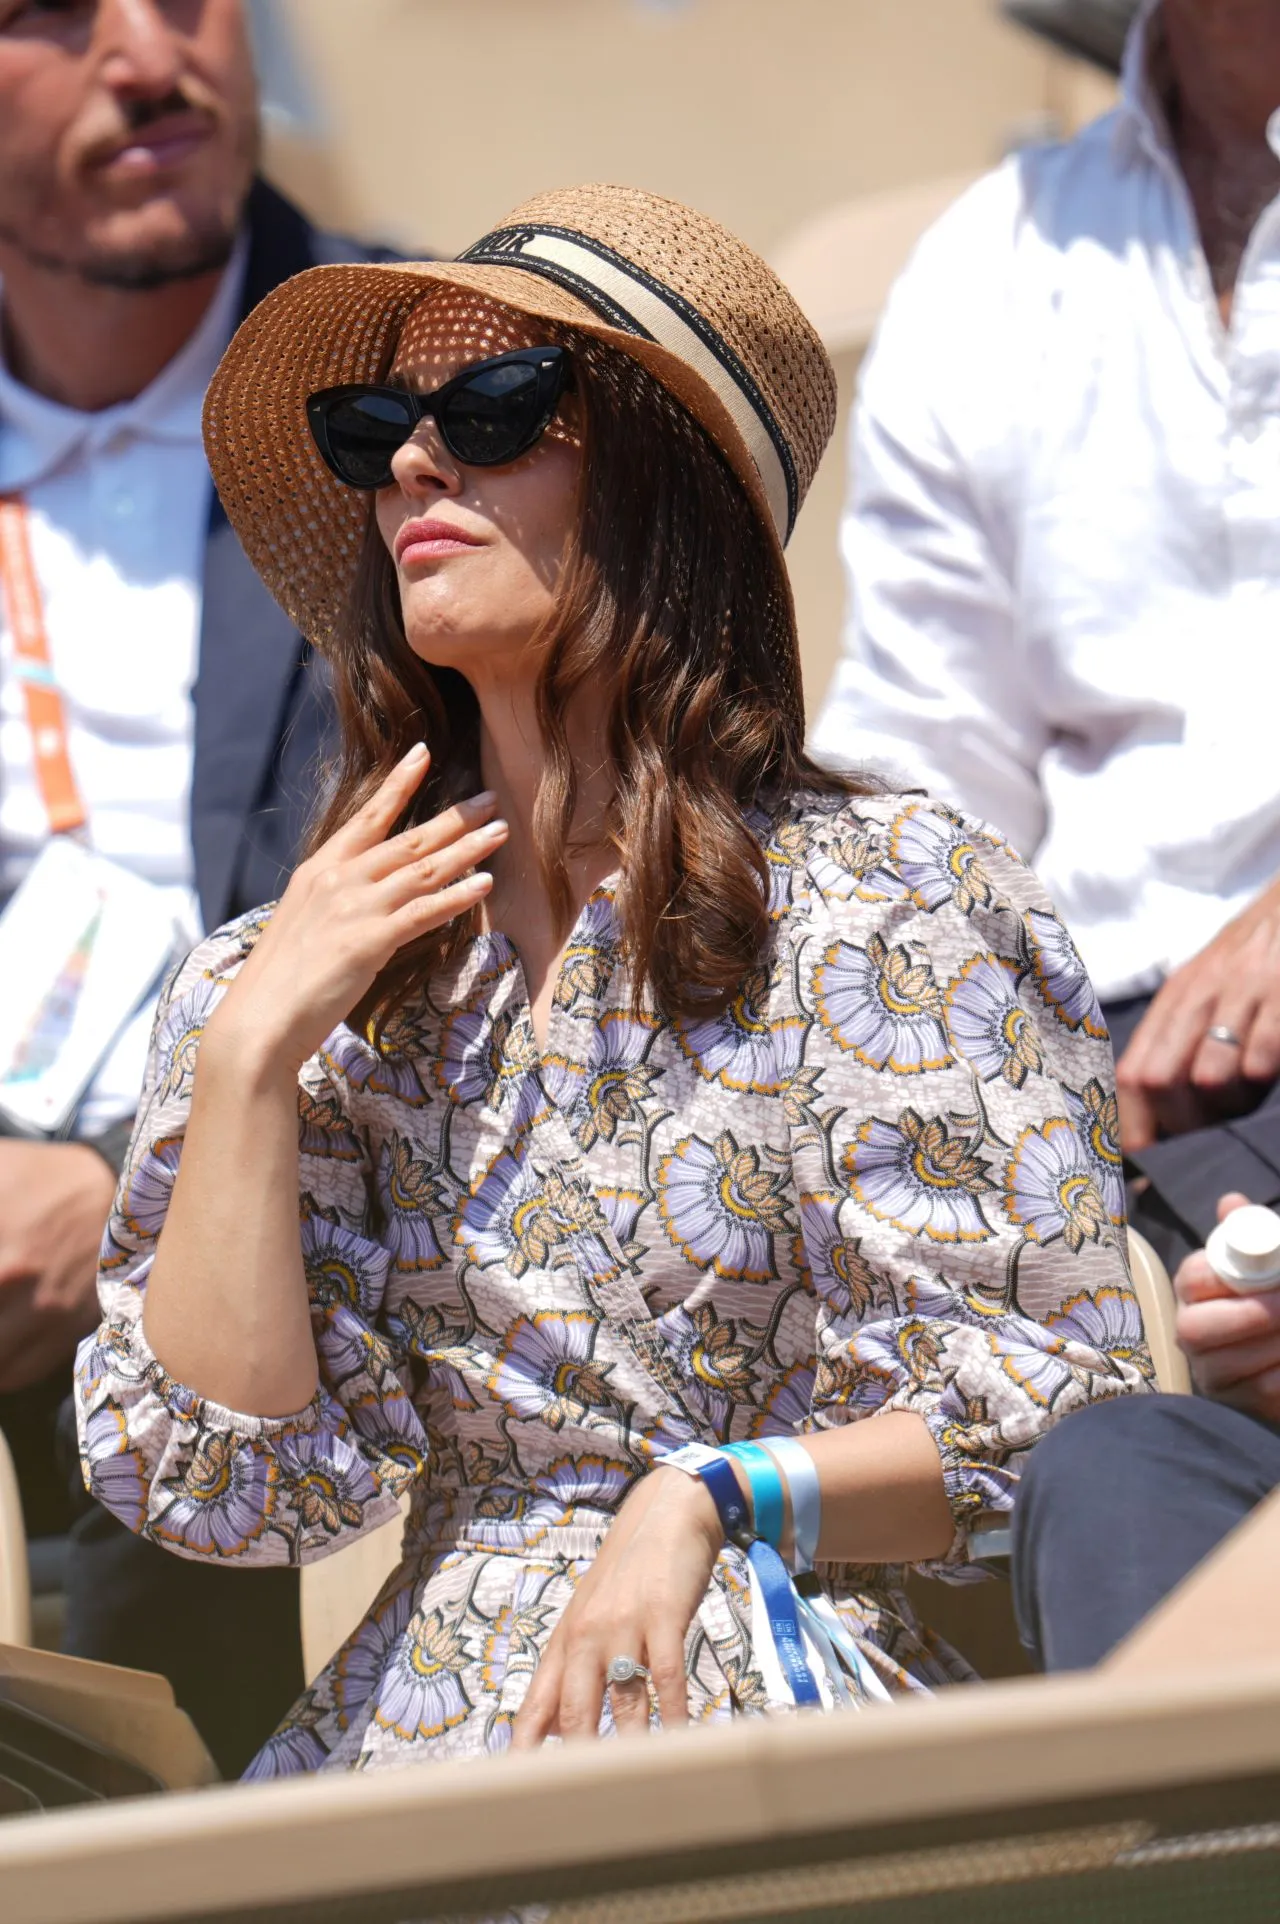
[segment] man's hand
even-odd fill
[[[50,1144],[0,1138],[0,1394],[24,1388],[71,1361],[77,1342],[97,1324],[96,1270],[100,1245],[116,1182],[103,1158],[83,1144]]]
[[[1116,1067],[1123,1146],[1130,1154],[1149,1146],[1161,1136],[1177,1135],[1247,1112],[1280,1074],[1280,884],[1273,884],[1201,951],[1169,977],[1155,997]],[[1223,1029],[1238,1039],[1234,1043],[1209,1035],[1210,1029]]]
[[[1280,1289],[1240,1295],[1214,1273],[1203,1250],[1185,1259],[1174,1278],[1178,1299],[1177,1338],[1190,1363],[1193,1379],[1201,1393],[1271,1423],[1280,1422]],[[1225,1195],[1218,1204],[1219,1221],[1248,1201],[1242,1194]]]

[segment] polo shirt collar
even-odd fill
[[[1126,42],[1121,72],[1119,100],[1115,128],[1116,151],[1119,158],[1130,157],[1142,150],[1155,159],[1168,159],[1174,152],[1164,104],[1154,71],[1156,47],[1161,43],[1163,29],[1158,17],[1162,0],[1145,0],[1131,26]]]

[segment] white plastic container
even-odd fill
[[[1207,1242],[1206,1253],[1216,1274],[1233,1289],[1242,1293],[1263,1292],[1280,1286],[1280,1214],[1262,1205],[1245,1205],[1234,1211],[1214,1229]]]

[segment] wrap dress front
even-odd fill
[[[144,1335],[145,1283],[178,1166],[203,1026],[268,920],[264,909],[203,941],[169,983],[157,1020],[143,1104],[102,1255],[103,1324],[77,1358],[84,1473],[95,1496],[132,1528],[185,1556],[251,1568],[325,1557],[411,1502],[401,1563],[373,1607],[256,1759],[255,1776],[501,1750],[546,1640],[630,1486],[675,1446],[830,1428],[900,1408],[918,1412],[936,1441],[956,1528],[947,1563],[963,1576],[974,1526],[1009,1509],[1024,1454],[1059,1417],[1095,1400],[1148,1388],[1152,1375],[1128,1272],[1110,1045],[1085,970],[1035,878],[995,833],[921,797],[799,798],[754,820],[767,858],[774,932],[769,950],[725,1014],[694,1021],[634,1009],[609,885],[586,903],[562,961],[545,1055],[536,1046],[518,954],[500,933],[480,937],[374,1040],[341,1025],[299,1075],[300,1224],[322,1382],[310,1407],[279,1420],[219,1407],[165,1374]],[[912,1614],[898,1569],[827,1567],[820,1574],[864,1652],[890,1689],[909,1690],[972,1675]],[[743,1559],[726,1548],[685,1646],[694,1719],[774,1708],[754,1656]]]

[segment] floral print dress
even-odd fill
[[[807,797],[755,825],[766,851],[775,931],[769,954],[724,1015],[697,1021],[633,1012],[609,885],[586,903],[559,972],[546,1055],[538,1055],[517,951],[500,933],[480,937],[377,1042],[340,1026],[299,1076],[300,1221],[322,1383],[310,1407],[280,1420],[220,1408],[169,1377],[148,1348],[143,1325],[146,1279],[178,1166],[202,1027],[263,928],[266,911],[224,928],[195,949],[162,998],[138,1124],[105,1243],[99,1282],[105,1321],[77,1358],[84,1472],[93,1494],[132,1528],[184,1556],[251,1568],[321,1558],[390,1519],[409,1492],[402,1561],[370,1611],[256,1759],[255,1776],[501,1750],[542,1648],[630,1486],[677,1445],[802,1432],[912,1409],[935,1438],[956,1526],[948,1563],[962,1575],[975,1526],[1010,1508],[1023,1455],[1057,1418],[1093,1401],[1148,1387],[1151,1373],[1128,1273],[1110,1046],[1087,975],[1035,878],[994,833],[917,796],[833,800]],[[859,1643],[890,1689],[910,1690],[972,1674],[914,1618],[897,1569],[825,1567],[820,1574]],[[700,1720],[771,1708],[753,1650],[742,1552],[727,1547],[686,1642],[692,1709]]]

